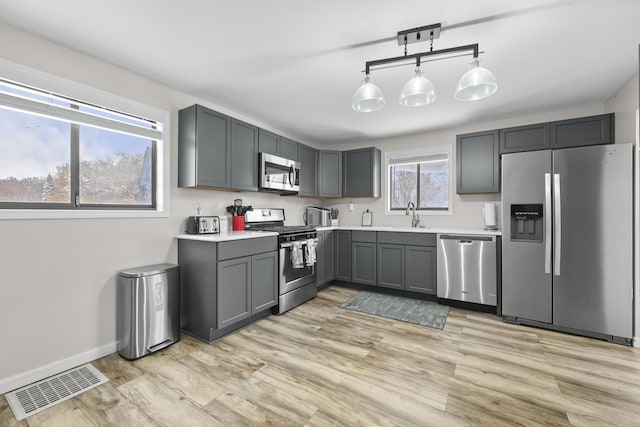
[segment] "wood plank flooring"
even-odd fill
[[[446,426],[469,425],[508,426],[640,426],[640,350],[595,340],[504,323],[496,316],[452,308],[443,331],[341,309],[337,306],[356,294],[355,290],[333,286],[320,292],[315,299],[280,316],[272,316],[209,345],[184,336],[178,344],[131,363],[114,354],[93,362],[111,381],[21,422],[16,421],[3,396],[0,400],[0,426],[310,426]]]

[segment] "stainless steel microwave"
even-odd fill
[[[299,190],[300,168],[300,163],[296,161],[274,155],[260,152],[260,189],[285,193],[297,193]]]

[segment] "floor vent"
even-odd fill
[[[90,364],[84,365],[46,379],[6,394],[4,394],[17,420],[19,421],[29,416],[42,411],[58,403],[62,402],[104,383],[109,381],[100,371]]]

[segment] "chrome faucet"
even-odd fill
[[[410,211],[412,211],[412,218],[411,227],[416,228],[420,222],[420,218],[415,206],[415,204],[411,201],[410,201],[407,206],[405,215],[410,215]]]

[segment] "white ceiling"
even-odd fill
[[[161,1],[153,0],[0,0],[0,20],[158,81],[302,140],[322,144],[358,141],[426,131],[495,118],[558,110],[604,101],[638,71],[638,45],[640,41],[640,0],[575,0],[571,1],[533,0],[351,0],[304,1],[300,0],[246,0],[242,1],[202,0]],[[425,63],[422,69],[436,86],[437,102],[422,108],[404,108],[397,101],[401,87],[412,75],[412,66],[373,70],[370,76],[386,95],[387,106],[376,113],[354,113],[350,100],[362,81],[365,62],[404,54],[394,38],[398,31],[441,22],[443,29],[440,39],[434,42],[434,50],[479,42],[482,64],[496,75],[500,89],[490,98],[472,103],[457,102],[452,95],[457,80],[468,67],[470,56]],[[409,45],[409,54],[428,50],[428,42]]]

